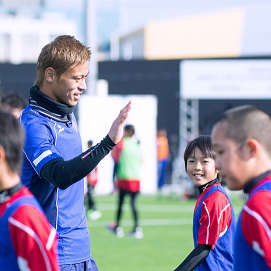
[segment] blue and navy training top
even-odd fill
[[[67,161],[77,156],[82,153],[82,145],[75,117],[72,113],[72,119],[68,122],[60,122],[42,114],[28,105],[26,109],[22,112],[21,121],[26,129],[26,143],[23,150],[24,157],[21,180],[35,196],[41,205],[49,222],[57,231],[59,239],[58,242],[58,249],[59,265],[68,264],[85,261],[90,258],[90,240],[84,206],[84,183],[83,179],[73,184],[64,190],[57,187],[40,176],[41,169],[47,162],[60,157]]]

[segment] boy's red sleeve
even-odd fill
[[[198,234],[198,244],[212,245],[212,249],[214,248],[217,241],[219,237],[224,235],[229,227],[231,222],[231,208],[230,203],[228,199],[225,194],[219,191],[216,191],[209,196],[203,201],[201,213],[200,224],[200,228]]]
[[[50,226],[44,214],[38,209],[30,205],[23,205],[11,216],[9,218],[9,229],[12,242],[17,258],[18,264],[21,270],[34,270],[45,271],[49,270],[56,271],[60,270],[58,265],[56,251],[57,247],[56,234],[56,230]]]
[[[270,217],[271,209],[271,195],[270,191],[261,191],[256,194],[245,204],[242,212],[241,221],[241,228],[245,239],[253,249],[265,259],[267,266],[271,268],[271,255],[270,251],[271,247],[271,215]]]

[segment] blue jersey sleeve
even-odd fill
[[[23,151],[27,159],[30,163],[38,175],[40,176],[40,172],[42,167],[49,161],[55,158],[61,157],[60,153],[55,146],[55,141],[57,140],[55,131],[54,130],[54,126],[51,126],[44,118],[40,117],[39,113],[29,113],[22,114],[21,121],[25,128],[26,134],[26,139],[25,146]]]

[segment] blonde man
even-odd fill
[[[84,177],[97,166],[100,162],[122,138],[122,129],[131,107],[130,101],[121,111],[119,115],[113,123],[108,133],[101,142],[82,153],[81,140],[73,110],[83,92],[86,90],[86,79],[88,75],[88,64],[91,54],[90,49],[71,36],[65,35],[56,38],[42,49],[38,59],[36,84],[30,88],[30,101],[28,106],[22,113],[21,120],[26,129],[26,144],[23,150],[25,155],[22,171],[22,181],[36,197],[42,206],[50,223],[57,231],[59,237],[58,248],[59,263],[61,270],[83,270],[94,271],[98,270],[97,266],[90,253],[90,240],[84,206]]]

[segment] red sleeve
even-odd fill
[[[9,227],[11,238],[18,261],[18,264],[21,270],[33,270],[46,271],[50,270],[55,271],[59,271],[58,262],[57,264],[56,247],[57,243],[56,238],[56,230],[50,226],[46,218],[42,212],[36,208],[30,205],[22,205],[9,219]]]
[[[244,206],[241,219],[242,231],[245,239],[256,252],[263,256],[267,265],[271,268],[271,252],[270,254],[271,246],[271,195],[270,191],[261,191],[254,195]]]
[[[113,149],[111,153],[113,158],[116,163],[118,163],[122,149],[123,149],[124,143],[122,139]]]
[[[216,191],[210,195],[203,201],[200,222],[201,225],[199,230],[198,237],[198,244],[212,245],[212,249],[213,249],[219,237],[224,235],[229,227],[231,222],[231,208],[230,203],[228,199],[225,194],[219,191]]]

